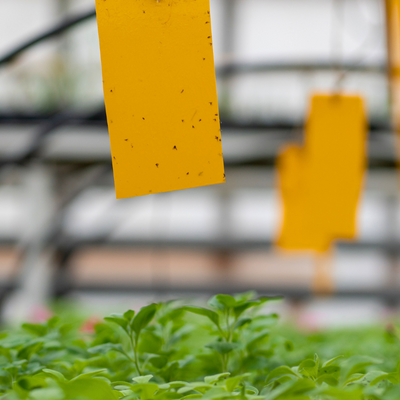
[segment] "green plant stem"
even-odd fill
[[[227,334],[227,342],[230,342],[231,340],[231,327],[229,323],[230,311],[230,309],[228,309],[226,315]]]
[[[227,364],[228,360],[227,359],[227,355],[225,354],[221,354],[222,364],[222,371],[223,373],[228,372],[227,369]]]
[[[233,329],[233,325],[231,326],[229,322],[230,314],[230,310],[228,307],[226,314],[226,324],[227,334],[225,339],[229,344],[232,340]],[[229,356],[229,353],[222,356],[223,360],[223,372],[228,372],[228,367],[230,355]]]
[[[136,335],[135,338],[135,342],[134,342],[132,338],[132,344],[135,343],[134,347],[135,367],[136,366],[137,371],[140,376],[142,375],[142,373],[140,369],[139,363],[138,352],[138,347],[139,335]]]
[[[137,338],[135,334],[135,339],[134,341],[133,333],[131,330],[130,328],[128,332],[128,335],[132,350],[134,354],[134,358],[133,360],[130,358],[133,362],[135,365],[137,372],[139,376],[143,376],[142,375],[139,364],[138,354],[137,350],[138,346],[138,336]]]

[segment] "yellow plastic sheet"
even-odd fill
[[[400,134],[400,0],[386,0],[387,30],[388,56],[389,68],[388,68],[390,80],[392,113],[393,123],[397,134]],[[397,145],[398,155],[400,155],[399,140],[399,135],[397,141]]]
[[[289,250],[314,250],[320,252],[327,251],[335,239],[353,239],[356,235],[356,214],[362,187],[363,178],[366,165],[366,131],[367,125],[362,100],[359,96],[327,95],[320,94],[312,98],[310,115],[307,123],[304,147],[293,145],[287,147],[278,158],[278,171],[284,215],[282,228],[277,243],[279,247]]]
[[[96,4],[103,74],[103,81],[117,199],[221,183],[225,181],[213,54],[209,0],[96,0]]]

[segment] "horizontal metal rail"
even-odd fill
[[[84,144],[85,142],[85,128],[90,134],[107,135],[106,125],[105,121],[96,121],[92,119],[99,115],[95,112],[87,115],[79,121],[67,113],[55,116],[42,125],[38,124],[38,129],[34,130],[32,136],[28,137],[25,147],[20,153],[0,156],[0,167],[13,164],[22,165],[34,158],[39,158],[48,163],[83,165],[104,164],[111,164],[109,151],[100,152],[93,158],[90,151],[93,147],[87,148],[88,154],[85,159],[84,154],[85,145],[79,147],[80,157],[74,157],[74,146],[65,148],[63,154],[50,155],[45,152],[43,145],[47,137],[57,133],[61,127],[68,127],[77,132],[77,126]],[[274,166],[279,149],[287,142],[298,142],[302,139],[299,133],[304,127],[286,122],[277,122],[253,124],[245,124],[230,120],[224,120],[222,124],[222,132],[227,144],[232,140],[247,138],[248,143],[254,142],[261,144],[266,149],[265,153],[258,152],[253,155],[244,153],[241,157],[239,153],[230,158],[230,153],[226,152],[226,166],[265,166],[270,167]],[[375,125],[371,129],[368,139],[368,169],[391,169],[396,167],[397,159],[393,147],[394,139],[388,127]]]
[[[286,119],[263,120],[254,122],[244,122],[233,118],[228,115],[221,115],[221,125],[222,129],[239,130],[264,131],[269,130],[274,131],[281,130],[292,131],[304,128],[305,122]],[[104,110],[104,106],[96,110],[91,111],[87,114],[71,113],[62,113],[65,124],[77,126],[90,126],[107,127],[106,116]],[[2,113],[0,112],[0,125],[18,124],[25,125],[29,125],[33,124],[37,125],[49,123],[49,119],[58,118],[58,113],[44,114],[34,114]],[[369,131],[374,133],[377,132],[389,132],[393,130],[390,123],[384,120],[369,120]]]
[[[0,57],[0,66],[5,65],[11,62],[18,56],[22,53],[34,46],[44,41],[58,36],[73,27],[85,21],[93,18],[97,15],[94,9],[76,16],[70,17],[53,27],[38,35],[32,39],[25,42],[15,48],[8,53]]]
[[[321,71],[335,71],[339,69],[348,72],[373,73],[383,74],[387,72],[387,65],[377,63],[369,64],[358,62],[343,62],[339,64],[329,61],[322,60],[313,62],[300,62],[296,61],[282,62],[237,62],[235,61],[222,64],[216,67],[217,76],[228,77],[233,75],[266,72],[311,72],[316,70]],[[25,51],[38,44],[49,39],[56,37],[81,23],[96,17],[96,10],[91,10],[80,15],[69,17],[63,21],[15,48],[8,53],[0,57],[0,66],[5,65],[11,62],[18,56]]]
[[[343,61],[339,65],[329,61],[300,62],[296,61],[283,62],[275,61],[269,61],[267,62],[254,62],[250,63],[242,62],[231,62],[224,65],[219,65],[216,69],[217,76],[222,77],[227,77],[235,75],[262,73],[309,73],[317,71],[326,72],[341,71],[349,73],[385,74],[387,71],[387,65],[382,63],[371,63],[371,64]]]
[[[231,294],[254,290],[260,295],[275,296],[283,296],[284,300],[295,301],[304,301],[315,299],[316,294],[311,288],[303,287],[297,288],[263,285],[241,285],[236,283],[214,284],[211,281],[209,285],[191,285],[178,284],[170,282],[149,284],[109,284],[96,283],[90,284],[77,282],[72,279],[66,279],[63,277],[54,281],[54,293],[57,297],[79,292],[95,294],[113,293],[117,293],[121,295],[140,295],[152,293],[165,294],[173,293],[188,297],[207,295],[212,295],[220,293]],[[361,299],[373,299],[384,302],[390,306],[396,306],[400,301],[400,291],[397,289],[376,288],[374,289],[336,289],[330,294],[330,298],[342,298],[358,300]],[[14,291],[17,287],[15,282],[11,280],[9,282],[0,282],[0,299]]]
[[[151,249],[155,248],[162,249],[173,249],[211,251],[223,251],[233,253],[250,250],[270,250],[274,245],[270,239],[230,239],[226,240],[216,239],[189,239],[185,240],[173,239],[136,239],[138,238],[116,240],[108,238],[95,238],[97,239],[75,238],[70,237],[66,239],[59,238],[57,247],[63,251],[75,253],[77,251],[90,248],[98,248],[114,250],[127,249]],[[337,241],[336,243],[338,250],[363,250],[368,249],[393,254],[400,254],[400,247],[398,243],[387,241],[383,242],[377,241]]]
[[[172,283],[145,285],[136,285],[90,284],[75,282],[69,284],[61,280],[56,283],[56,290],[60,292],[111,293],[127,294],[168,293],[180,294],[184,296],[204,295],[205,294],[212,295],[220,293],[233,294],[247,291],[254,290],[260,295],[275,296],[282,296],[286,299],[291,300],[306,300],[315,299],[316,293],[308,288],[289,288],[258,285],[260,286],[235,284],[215,285],[211,284],[206,286],[178,285]],[[390,290],[382,288],[383,289],[357,290],[349,290],[336,289],[330,296],[338,298],[357,299],[365,299],[372,298],[386,302],[390,305],[394,305],[400,302],[400,291],[397,289]]]

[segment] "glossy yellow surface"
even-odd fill
[[[96,0],[97,17],[100,41],[104,89],[117,199],[221,183],[225,180],[213,53],[209,0]]]
[[[357,96],[333,95],[316,95],[312,98],[311,110],[306,127],[304,146],[290,145],[282,153],[278,159],[278,171],[284,215],[282,228],[277,243],[279,247],[289,250],[313,250],[321,252],[327,251],[335,239],[352,239],[356,237],[356,218],[366,164],[366,148],[367,126],[362,99]]]

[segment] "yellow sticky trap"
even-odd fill
[[[390,80],[392,113],[393,123],[397,134],[400,134],[400,0],[386,0],[387,32],[389,76]],[[398,153],[400,155],[399,141],[397,141]]]
[[[367,126],[362,99],[356,96],[334,95],[317,95],[312,98],[311,111],[306,128],[305,147],[291,146],[285,149],[278,159],[278,172],[284,212],[283,225],[277,244],[282,248],[290,250],[314,250],[323,252],[329,249],[335,239],[353,239],[356,235],[356,214],[362,187],[363,177],[366,166],[366,130]]]
[[[102,63],[104,91],[110,137],[114,175],[117,199],[221,183],[225,180],[213,53],[209,0],[96,0],[97,15]]]

